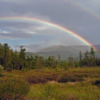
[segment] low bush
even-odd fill
[[[96,85],[100,85],[100,80],[97,80],[93,83]]]
[[[61,76],[58,80],[59,83],[65,83],[69,81],[70,80],[66,77]]]
[[[80,77],[88,77],[88,75],[84,73],[79,74],[75,75],[75,76]]]
[[[58,77],[58,75],[54,73],[50,74],[44,74],[44,77],[49,81],[55,80],[56,81]]]
[[[24,96],[29,92],[30,88],[29,84],[25,81],[17,79],[2,79],[4,80],[0,80],[0,100],[24,100]]]
[[[37,73],[31,74],[33,73],[29,74],[28,74],[25,79],[26,79],[27,82],[35,84],[42,83],[47,83],[45,82],[54,80],[56,81],[58,77],[59,76],[55,73]]]
[[[1,77],[4,69],[2,66],[2,65],[0,65],[0,75]]]
[[[30,76],[26,78],[27,82],[35,84],[42,83],[46,83],[47,81],[47,79],[42,77],[36,76],[38,77],[32,76]]]
[[[61,76],[58,80],[58,82],[62,83],[71,82],[82,81],[84,79],[81,77],[76,76],[72,75],[65,75]]]

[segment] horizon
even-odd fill
[[[15,51],[16,49],[19,53],[20,49],[20,46],[24,46],[22,47],[26,49],[26,52],[31,52],[36,53],[42,50],[54,47],[54,48],[57,47],[69,47],[82,46],[89,47],[87,48],[91,49],[91,46],[83,44],[84,45],[53,45],[46,47],[45,47],[41,49],[34,50],[34,47],[31,48],[31,51],[29,51],[27,47],[25,46],[27,45],[21,45],[17,46],[16,45],[17,49],[12,48],[10,44],[7,43],[11,48],[12,49]],[[96,48],[98,48],[95,46],[99,46],[100,48],[100,44],[94,44],[96,45],[92,45]],[[97,52],[95,49],[94,50]],[[98,51],[100,50],[99,48]],[[33,48],[33,49],[32,50],[32,48]]]

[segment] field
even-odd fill
[[[28,92],[24,97],[23,99],[26,100],[100,100],[100,67],[91,68],[82,67],[84,68],[70,68],[66,70],[60,69],[47,69],[45,68],[40,71],[40,72],[37,70],[31,70],[29,71],[25,70],[17,71],[19,70],[14,70],[10,72],[8,72],[4,71],[2,77],[0,77],[0,80],[11,79],[19,79],[28,82],[30,86],[30,90]]]

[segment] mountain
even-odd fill
[[[90,47],[88,46],[75,45],[73,46],[68,46],[56,45],[57,46],[53,46],[46,48],[42,49],[36,52],[36,53],[39,52],[46,52],[59,51],[69,51],[74,53],[76,51],[83,51],[83,52],[87,50],[90,50]],[[75,51],[74,52],[74,50],[75,50]]]
[[[45,58],[48,58],[48,56],[53,56],[58,57],[58,53],[59,54],[62,60],[67,60],[69,56],[74,56],[72,57],[78,58],[79,56],[79,52],[82,51],[83,53],[87,50],[90,51],[90,47],[85,45],[77,45],[69,46],[55,45],[57,46],[53,46],[46,48],[42,49],[34,53],[32,53],[28,52],[27,55],[29,56],[34,55],[32,56],[39,55]],[[95,46],[99,51],[100,49],[100,45],[95,45]],[[100,56],[96,51],[96,56],[99,57],[100,57]]]
[[[49,56],[53,56],[58,57],[58,53],[63,61],[64,60],[68,59],[69,56],[78,57],[79,55],[79,53],[80,51],[85,52],[86,50],[90,51],[90,47],[89,46],[81,45],[68,46],[56,45],[57,46],[53,46],[48,48],[42,49],[36,52],[35,54],[43,56],[45,58],[47,58]]]

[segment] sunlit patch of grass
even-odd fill
[[[100,100],[100,90],[97,86],[93,85],[89,82],[80,82],[82,83],[78,83],[74,85],[66,84],[68,83],[60,84],[50,84],[48,83],[44,85],[39,84],[32,86],[31,85],[31,89],[30,91],[27,95],[27,97],[29,97],[35,100]]]

